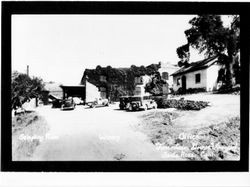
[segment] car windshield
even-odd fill
[[[130,97],[130,101],[141,101],[143,99],[140,97]]]
[[[123,101],[127,101],[129,99],[126,97],[121,97],[120,99],[121,103]]]

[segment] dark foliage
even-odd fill
[[[189,21],[192,27],[184,32],[188,41],[188,44],[181,46],[177,49],[177,54],[180,59],[179,65],[181,66],[187,64],[189,59],[189,50],[188,46],[191,46],[199,51],[200,53],[205,52],[206,56],[209,57],[217,55],[227,57],[219,61],[225,65],[226,70],[225,83],[231,87],[235,82],[239,82],[239,65],[237,67],[238,62],[235,61],[237,60],[235,57],[240,49],[240,20],[239,16],[233,16],[233,21],[230,27],[224,27],[221,18],[221,16],[217,15],[198,15]],[[236,81],[233,81],[233,77],[236,77]]]
[[[42,79],[35,77],[32,78],[25,74],[15,72],[12,74],[11,91],[11,101],[12,109],[16,109],[17,107],[21,107],[23,103],[32,98],[41,97],[42,91],[44,87],[44,85]]]
[[[103,67],[102,68],[99,64],[95,69],[86,69],[84,73],[83,77],[80,84],[84,84],[84,80],[87,78],[88,81],[98,87],[104,87],[107,89],[108,95],[112,101],[117,101],[120,96],[125,95],[132,95],[135,88],[134,81],[135,77],[143,75],[153,75],[157,73],[160,66],[159,64],[151,64],[151,65],[144,67],[146,66],[140,66],[140,67],[133,65],[132,64],[130,68],[112,68],[111,66]],[[101,81],[100,78],[101,75],[106,77],[106,81]]]
[[[180,67],[184,66],[188,66],[189,59],[190,59],[189,44],[185,44],[185,45],[178,47],[176,51],[178,56],[181,60],[178,62],[178,66]]]
[[[189,88],[185,90],[184,90],[181,88],[179,88],[176,92],[172,93],[175,95],[190,94],[204,92],[206,92],[206,88]]]
[[[163,93],[163,85],[166,84],[167,84],[165,80],[164,81],[158,72],[157,72],[154,77],[153,77],[151,82],[147,83],[145,87],[145,91],[155,96],[158,95],[162,95]]]
[[[156,101],[158,106],[158,108],[174,108],[182,110],[200,110],[208,106],[209,106],[209,104],[208,102],[200,101],[195,101],[180,99],[181,100],[171,99],[163,99],[163,98]]]

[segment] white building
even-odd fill
[[[158,70],[162,78],[168,83],[168,87],[171,88],[173,88],[173,77],[171,76],[170,75],[177,71],[179,69],[177,65],[174,65],[169,62],[163,63],[164,62],[159,62],[160,66],[159,70]]]
[[[134,79],[135,86],[134,95],[147,95],[150,93],[146,93],[145,90],[145,85],[149,82],[151,81],[151,77],[147,75],[145,75],[141,76],[135,77],[135,81]]]
[[[143,76],[139,76],[135,77],[134,82],[135,85],[146,85],[147,83],[151,81],[151,77],[147,75],[141,75]]]
[[[174,91],[178,91],[178,89],[182,88],[182,90],[192,89],[197,88],[202,88],[207,91],[212,91],[217,90],[219,86],[218,84],[218,80],[219,70],[221,69],[221,65],[218,64],[218,57],[215,56],[204,60],[188,64],[190,65],[180,69],[172,74],[173,78],[173,89]]]

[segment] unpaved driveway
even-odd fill
[[[149,136],[138,130],[137,126],[142,118],[138,117],[146,113],[165,112],[170,111],[167,109],[161,109],[137,112],[129,112],[118,110],[118,104],[107,107],[103,107],[91,109],[83,106],[77,106],[75,110],[71,111],[62,111],[59,109],[53,109],[49,106],[41,107],[37,109],[40,115],[44,116],[47,121],[50,128],[48,136],[37,148],[31,160],[70,160],[77,160],[81,161],[88,160],[160,160],[164,159],[171,160],[180,160],[183,158],[172,156],[168,156],[169,152],[165,150],[159,150],[151,141]],[[187,130],[197,129],[208,126],[212,124],[217,124],[234,116],[239,116],[240,112],[240,95],[235,95],[192,94],[184,97],[185,99],[196,100],[209,101],[212,105],[200,111],[177,111],[182,115],[173,121],[173,126],[178,129]]]
[[[182,111],[182,116],[173,121],[174,125],[179,128],[181,128],[184,130],[188,130],[200,128],[208,126],[212,124],[218,124],[229,120],[229,118],[240,116],[240,95],[224,94],[199,93],[201,94],[193,94],[179,97],[175,97],[174,99],[178,99],[182,97],[186,100],[204,101],[208,101],[210,104],[210,106],[206,108],[199,111]]]
[[[138,120],[137,116],[141,114],[141,112],[129,112],[118,110],[118,104],[107,107],[103,107],[91,109],[83,106],[76,106],[76,109],[71,111],[62,111],[59,109],[53,109],[48,106],[41,107],[37,110],[47,121],[50,127],[49,134],[46,139],[37,148],[31,160],[92,160],[157,160],[162,159],[161,154],[150,141],[147,136],[132,127],[138,123]]]

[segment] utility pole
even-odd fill
[[[29,65],[27,65],[27,74],[29,77]]]

